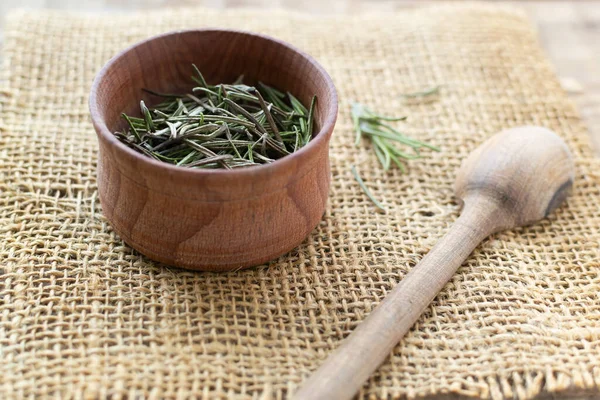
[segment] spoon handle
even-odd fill
[[[480,212],[482,207],[466,208],[450,230],[433,248],[401,281],[371,313],[342,343],[306,381],[295,395],[296,400],[314,400],[351,399],[358,391],[368,378],[386,358],[464,261],[481,241],[492,232],[487,226],[490,219],[486,212]]]

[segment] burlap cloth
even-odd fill
[[[576,189],[567,206],[535,226],[495,235],[479,247],[361,392],[361,397],[382,398],[451,394],[490,398],[529,398],[541,394],[600,393],[600,193],[599,162],[593,157],[586,131],[572,103],[566,98],[523,13],[502,8],[475,4],[370,16],[322,18],[276,12],[191,10],[159,11],[142,14],[85,16],[55,12],[19,12],[8,15],[2,68],[0,141],[1,234],[0,253],[3,276],[0,310],[0,387],[4,398],[60,396],[67,398],[143,397],[152,398],[285,398],[317,366],[431,247],[459,213],[451,195],[454,174],[462,159],[488,136],[504,128],[528,123],[550,127],[566,139],[577,159]],[[96,72],[116,51],[147,36],[175,29],[207,26],[242,28],[266,33],[293,43],[316,57],[332,75],[340,94],[340,113],[331,148],[333,179],[328,210],[320,225],[300,247],[270,265],[235,273],[197,273],[161,266],[131,250],[111,231],[98,201],[95,178],[97,142],[88,114],[87,95]],[[383,172],[367,143],[355,149],[349,111],[350,100],[359,100],[386,114],[408,114],[407,133],[441,146],[444,151],[411,163],[409,173]],[[351,176],[350,165],[356,164],[374,193],[391,212],[379,215]],[[439,100],[408,105],[399,94],[443,84]]]

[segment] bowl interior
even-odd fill
[[[261,81],[282,91],[289,91],[305,105],[309,105],[313,95],[317,95],[314,131],[317,135],[328,119],[334,118],[337,111],[335,90],[328,75],[312,58],[282,42],[263,36],[238,31],[216,30],[202,30],[170,33],[150,39],[134,46],[114,58],[99,76],[94,106],[110,133],[125,127],[120,113],[139,115],[139,100],[151,105],[163,99],[144,92],[141,88],[147,88],[157,92],[172,93],[189,93],[195,85],[189,78],[194,74],[192,64],[196,64],[209,84],[230,83],[243,74],[245,84],[253,85]]]

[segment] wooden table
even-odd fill
[[[600,155],[600,1],[532,1],[505,2],[520,6],[526,10],[538,28],[541,41],[549,57],[553,63],[564,87],[578,106],[582,116],[588,127],[597,154]],[[198,5],[216,8],[239,7],[281,8],[317,14],[345,14],[365,12],[386,12],[425,5],[426,1],[406,0],[387,1],[383,0],[234,0],[96,0],[83,2],[78,0],[3,0],[0,5],[0,16],[2,20],[8,10],[16,7],[65,9],[81,11],[117,11]],[[0,45],[2,40],[2,21],[0,21]]]
[[[549,57],[553,63],[564,87],[576,103],[582,116],[588,127],[596,153],[600,156],[600,2],[596,1],[592,2],[583,1],[577,2],[557,1],[559,2],[528,2],[521,4],[528,12],[537,25],[542,43]]]

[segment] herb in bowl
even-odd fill
[[[184,95],[165,94],[143,89],[149,93],[166,99],[161,103],[149,109],[143,101],[140,102],[141,118],[122,114],[123,119],[127,122],[127,129],[115,133],[116,137],[126,145],[143,154],[154,159],[187,168],[222,168],[229,169],[270,163],[305,146],[312,139],[316,95],[308,108],[289,92],[285,94],[260,82],[256,87],[243,84],[243,76],[231,84],[209,85],[194,64],[195,75],[191,78],[197,85],[192,92]]]

